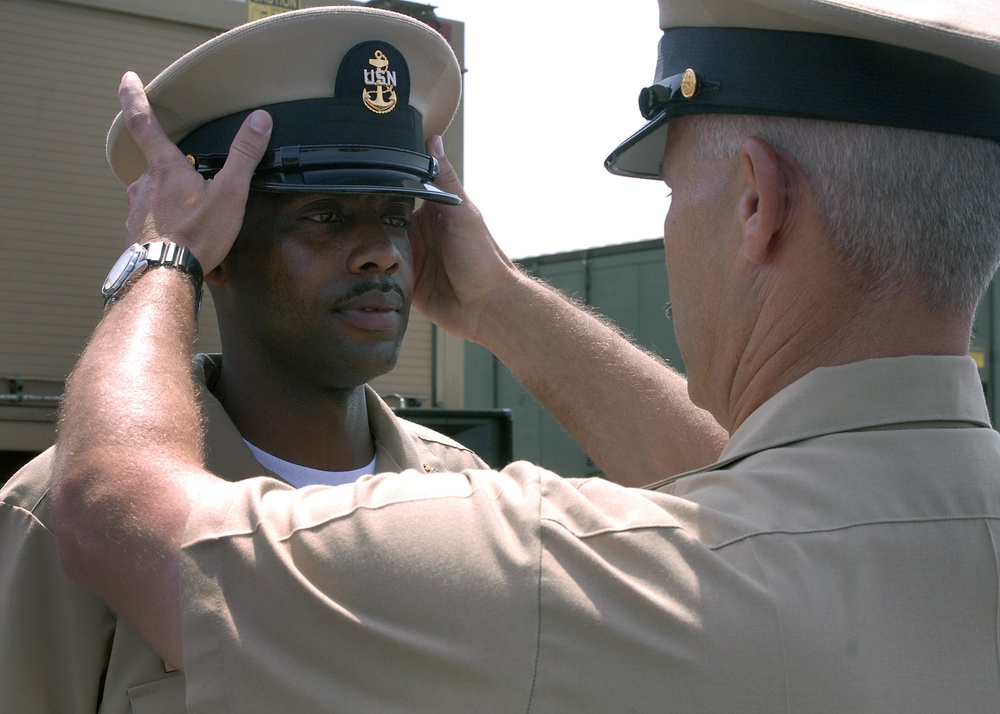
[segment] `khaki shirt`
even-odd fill
[[[57,563],[49,521],[48,497],[53,452],[51,448],[24,467],[0,490],[0,711],[21,714],[127,714],[184,713],[184,678],[155,655],[93,595],[65,577]],[[414,469],[413,474],[485,467],[484,463],[465,447],[429,429],[395,417],[387,405],[366,386],[369,419],[376,444],[376,467],[380,470]],[[207,418],[206,450],[209,469],[234,481],[264,473],[218,401],[205,391],[202,401]],[[194,368],[201,383],[215,383],[218,357],[199,355]]]
[[[779,712],[889,712],[996,711],[1000,700],[998,585],[1000,541],[1000,437],[990,426],[976,367],[967,357],[905,357],[816,370],[769,400],[735,433],[717,465],[646,489],[625,489],[598,479],[565,479],[521,461],[498,473],[474,470],[424,481],[393,475],[367,477],[352,485],[295,490],[267,478],[209,490],[191,515],[182,556],[185,661],[190,712]]]

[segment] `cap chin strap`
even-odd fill
[[[314,146],[301,146],[295,145],[268,150],[264,155],[255,172],[255,179],[269,174],[280,173],[290,176],[309,171],[340,170],[384,170],[405,173],[422,182],[432,181],[439,173],[439,165],[434,157],[406,150],[381,147],[332,145]],[[188,160],[205,178],[212,178],[224,166],[227,154],[189,155]]]
[[[251,184],[254,189],[279,192],[388,193],[420,197],[432,201],[457,205],[462,202],[459,197],[441,190],[430,184],[439,175],[439,163],[434,157],[405,150],[380,147],[331,145],[327,146],[291,146],[268,150],[255,171]],[[221,170],[228,155],[216,154],[195,156],[189,154],[187,158],[204,177],[212,178]]]

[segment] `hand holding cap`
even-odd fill
[[[139,77],[128,71],[121,80],[119,98],[126,127],[146,160],[147,170],[128,189],[130,212],[126,226],[129,242],[170,241],[188,247],[198,259],[206,274],[220,264],[227,254],[241,228],[252,175],[267,146],[272,126],[271,117],[264,111],[255,111],[249,115],[235,136],[224,168],[211,180],[205,180],[191,165],[184,155],[166,135],[153,113]]]

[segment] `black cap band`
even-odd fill
[[[286,102],[253,108],[265,109],[271,114],[274,124],[268,148],[273,150],[285,146],[304,145],[362,145],[394,148],[420,152],[424,150],[423,126],[419,112],[411,106],[401,106],[391,113],[379,117],[377,122],[372,121],[372,113],[357,101],[335,98],[319,98]],[[225,116],[205,124],[177,143],[183,152],[190,154],[228,154],[232,139],[252,109]]]
[[[398,193],[440,202],[458,204],[459,198],[429,185],[438,174],[437,160],[424,153],[422,120],[418,111],[411,106],[401,106],[374,125],[370,111],[357,103],[333,98],[320,98],[281,103],[262,107],[272,115],[274,126],[269,145],[252,179],[252,186],[257,190],[354,193]],[[177,144],[198,171],[208,179],[223,168],[233,137],[251,111],[243,111],[206,123]],[[329,144],[333,137],[339,143]]]
[[[1000,140],[1000,77],[945,58],[893,45],[842,36],[781,31],[746,29],[679,28],[666,31],[660,42],[656,76],[659,82],[676,76],[678,84],[688,68],[694,70],[696,87],[690,100],[680,90],[661,107],[674,115],[709,112],[771,115],[836,120],[944,132]]]
[[[650,123],[616,150],[605,163],[611,171],[627,175],[656,178],[660,157],[622,156],[672,117],[712,113],[766,115],[833,120],[916,129],[1000,140],[1000,76],[928,53],[867,40],[822,34],[740,28],[674,28],[666,30],[660,42],[656,76],[658,82],[640,93],[640,110]],[[652,147],[646,142],[641,150],[648,153]]]

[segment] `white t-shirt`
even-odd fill
[[[357,469],[348,471],[326,471],[303,466],[286,461],[267,453],[250,443],[246,442],[258,461],[266,468],[284,479],[294,487],[299,488],[309,485],[337,485],[352,483],[362,476],[375,473],[375,458],[367,465]]]

